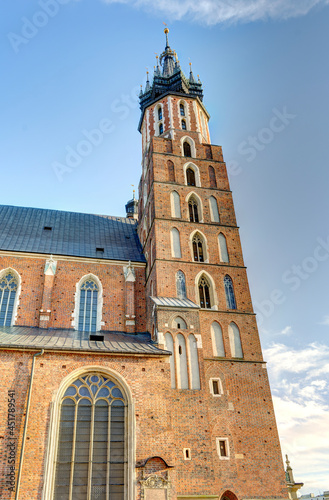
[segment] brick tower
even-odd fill
[[[139,190],[139,235],[147,262],[146,275],[147,325],[154,341],[174,354],[170,357],[171,389],[166,396],[170,401],[172,434],[167,451],[176,463],[174,488],[178,498],[270,499],[287,497],[281,453],[266,368],[263,358],[249,290],[233,203],[221,147],[211,144],[208,126],[209,115],[203,103],[202,82],[194,77],[191,66],[188,79],[182,71],[176,53],[170,48],[166,29],[166,47],[156,65],[152,82],[147,78],[145,90],[140,93],[141,117],[139,127],[142,137],[142,173]]]

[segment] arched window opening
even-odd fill
[[[193,156],[191,154],[191,147],[190,145],[186,140],[183,144],[183,149],[184,155],[185,157],[189,157]]]
[[[193,255],[194,261],[199,262],[204,262],[203,239],[197,234],[193,237],[192,243],[193,251]]]
[[[182,130],[186,130],[187,129],[186,125],[186,121],[183,119],[182,118],[181,125]]]
[[[188,339],[189,343],[190,365],[191,387],[191,389],[199,390],[201,388],[200,381],[199,365],[198,358],[197,343],[194,335],[190,334]]]
[[[229,309],[236,309],[236,303],[234,291],[233,284],[232,280],[230,276],[226,275],[224,279],[224,284],[225,292],[227,307]]]
[[[55,465],[55,476],[54,499],[73,498],[72,494],[74,491],[74,498],[103,498],[114,497],[119,500],[124,500],[125,496],[127,470],[126,457],[127,452],[126,423],[127,404],[121,390],[116,383],[102,375],[94,373],[77,378],[67,389],[61,402],[61,408],[57,457]]]
[[[171,213],[172,217],[177,218],[181,218],[180,198],[180,197],[177,191],[172,191],[171,196]]]
[[[161,105],[158,109],[158,120],[162,120],[163,115],[162,112],[162,108]]]
[[[187,363],[186,344],[184,336],[182,334],[178,334],[176,339],[177,343],[178,359],[178,385],[180,389],[189,389],[188,378]]]
[[[82,331],[93,332],[97,332],[97,315],[98,297],[98,293],[99,289],[97,283],[93,279],[89,278],[83,282],[80,288],[80,302],[79,313],[78,330]]]
[[[11,326],[13,321],[13,316],[16,296],[18,288],[18,281],[13,272],[8,272],[6,275],[1,277],[0,282],[0,326]]]
[[[159,125],[159,135],[162,135],[163,133],[163,125],[161,122]]]
[[[211,220],[214,222],[220,222],[220,220],[217,202],[216,198],[213,196],[212,195],[209,199],[210,206]]]
[[[172,328],[181,329],[187,329],[187,325],[185,321],[182,317],[178,316],[173,320],[172,324]]]
[[[228,253],[226,239],[223,233],[220,233],[218,237],[219,245],[220,262],[225,262],[225,263],[229,262],[229,258]]]
[[[243,358],[243,355],[241,342],[240,333],[238,326],[233,322],[231,322],[228,329],[229,333],[229,337],[231,353],[232,357],[237,358]]]
[[[172,257],[181,258],[181,254],[180,237],[179,231],[175,228],[174,227],[171,231],[171,235],[172,253]]]
[[[210,165],[208,169],[209,175],[209,177],[210,187],[215,188],[217,187],[216,177],[214,168],[211,166]]]
[[[185,274],[180,270],[179,270],[176,275],[176,289],[177,297],[181,299],[187,298],[186,297],[186,285]]]
[[[205,276],[202,276],[199,282],[199,291],[200,307],[203,308],[211,308],[210,291],[210,286],[208,281]]]
[[[189,213],[189,218],[191,222],[199,222],[198,205],[195,199],[193,197],[191,198],[190,198],[188,203]]]
[[[213,352],[214,356],[221,357],[225,357],[225,352],[223,340],[223,336],[221,327],[218,322],[213,322],[211,326],[211,332],[213,347]]]
[[[167,171],[168,181],[171,182],[175,182],[175,176],[174,163],[172,161],[168,160],[167,165]]]
[[[180,114],[181,116],[185,116],[185,108],[184,104],[181,103],[180,106]]]
[[[193,169],[191,168],[187,168],[186,173],[186,175],[187,185],[192,186],[196,186],[195,177],[195,173]]]
[[[171,335],[168,331],[165,335],[166,350],[170,351],[172,354],[169,359],[170,363],[171,383],[171,388],[176,389],[175,366],[174,343]]]

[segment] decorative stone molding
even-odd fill
[[[44,274],[47,275],[54,276],[56,272],[57,265],[57,261],[54,260],[52,254],[49,259],[46,260],[46,262],[44,270]]]
[[[135,271],[131,263],[131,261],[129,261],[128,266],[125,266],[123,267],[125,280],[127,282],[136,282]]]
[[[141,489],[141,500],[149,500],[154,499],[165,500],[169,500],[170,496],[171,482],[167,479],[159,475],[153,474],[146,479],[140,479]],[[159,490],[157,493],[153,490]],[[152,491],[147,491],[151,489]]]

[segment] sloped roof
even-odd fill
[[[11,327],[0,327],[0,348],[31,349],[40,349],[62,351],[89,351],[102,353],[125,354],[162,355],[171,355],[170,351],[161,350],[153,344],[148,334],[141,334],[133,335],[120,332],[112,332],[102,331],[92,335],[100,335],[104,336],[104,340],[90,340],[90,334],[87,332],[83,332],[67,329],[46,329],[27,327],[13,326]]]
[[[59,255],[103,259],[132,261],[137,262],[145,262],[137,232],[137,222],[133,219],[44,209],[7,206],[0,205],[0,250]],[[96,252],[97,248],[105,250]]]
[[[191,308],[198,309],[201,308],[188,298],[182,299],[172,297],[166,298],[168,297],[151,297],[151,298],[156,305],[166,307],[188,308]]]

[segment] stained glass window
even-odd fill
[[[11,326],[12,322],[16,295],[18,287],[18,282],[16,277],[10,272],[4,276],[0,280],[0,326]]]
[[[199,282],[199,291],[200,307],[203,308],[211,308],[210,293],[210,287],[207,279],[203,276],[202,276]]]
[[[233,284],[232,280],[230,276],[226,275],[224,279],[225,294],[226,298],[227,308],[230,309],[236,309],[236,303],[234,291]]]
[[[98,295],[98,286],[93,279],[88,279],[80,286],[80,299],[79,316],[78,329],[81,331],[96,332],[97,328],[97,317]]]

